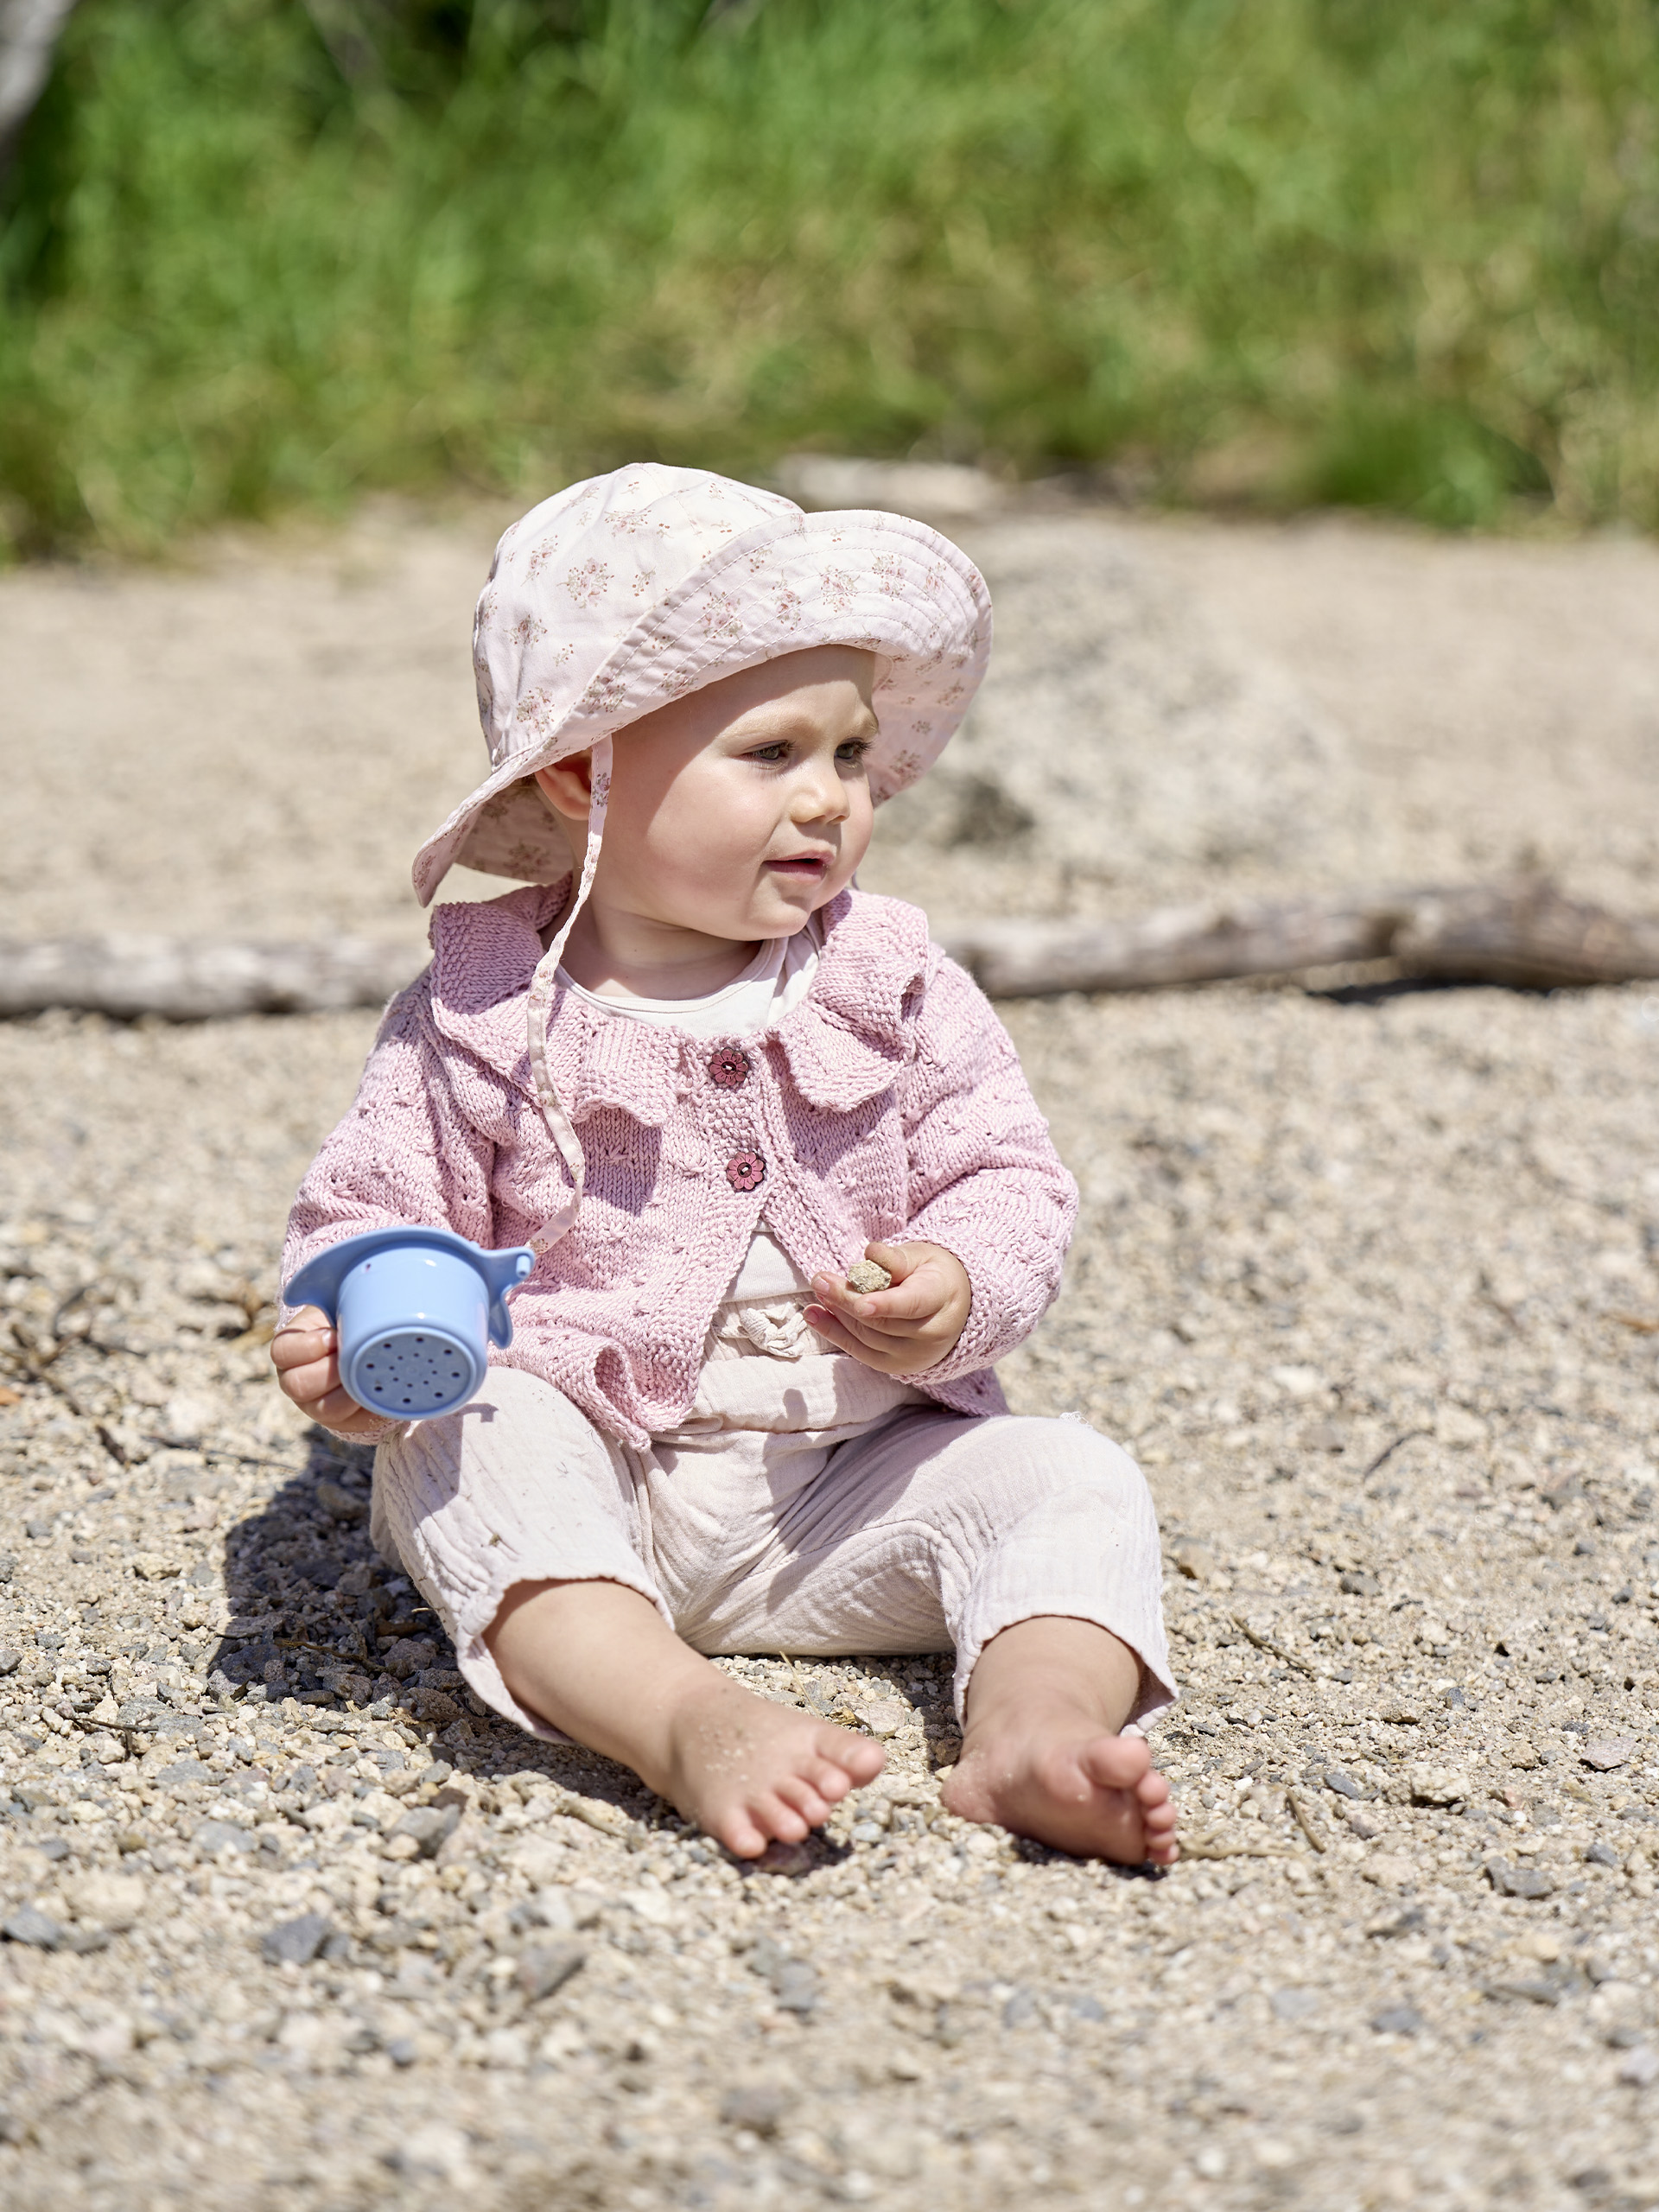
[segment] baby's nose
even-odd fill
[[[818,821],[841,821],[848,813],[846,786],[832,766],[827,772],[818,770],[804,774],[791,794],[791,819],[798,825]]]

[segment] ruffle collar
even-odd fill
[[[849,1111],[891,1086],[911,1058],[910,1014],[929,959],[926,917],[906,901],[846,891],[822,912],[824,944],[808,995],[772,1032],[803,1099],[822,1109]],[[531,886],[487,901],[447,904],[434,910],[429,934],[435,957],[427,978],[430,1018],[438,1033],[470,1052],[527,1096],[533,1096],[524,1001],[542,950],[540,932],[557,917],[570,893],[568,879],[553,886]],[[573,1122],[602,1109],[620,1109],[645,1127],[663,1128],[674,1112],[685,1069],[707,1058],[708,1042],[677,1030],[607,1014],[574,995],[560,990],[554,998],[548,1029],[548,1065]]]

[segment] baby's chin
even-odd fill
[[[780,939],[799,933],[814,913],[832,901],[850,880],[847,873],[841,870],[824,879],[775,877],[767,870],[747,899],[741,902],[677,900],[660,918],[706,936],[741,943]]]
[[[771,938],[792,935],[803,928],[813,914],[832,901],[844,886],[841,881],[832,879],[826,881],[789,883],[787,890],[757,898],[752,904],[750,935]]]

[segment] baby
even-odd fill
[[[704,1655],[954,1652],[963,1750],[943,1790],[948,1808],[1081,1854],[1167,1865],[1176,1857],[1174,1809],[1136,1723],[1172,1701],[1155,1516],[1134,1462],[1077,1420],[1011,1416],[992,1366],[1032,1331],[1056,1294],[1076,1201],[1007,1036],[974,983],[931,943],[918,909],[852,888],[878,804],[926,771],[962,717],[987,663],[990,608],[982,578],[957,547],[918,523],[873,513],[804,514],[785,499],[699,472],[641,465],[572,486],[506,532],[478,607],[474,656],[493,772],[416,861],[423,901],[455,861],[530,883],[493,901],[438,908],[429,969],[389,1007],[355,1101],[304,1179],[291,1217],[283,1276],[345,1235],[407,1223],[446,1226],[493,1248],[531,1243],[541,1259],[513,1303],[515,1340],[461,1413],[402,1427],[359,1408],[341,1389],[334,1337],[315,1308],[290,1314],[272,1348],[284,1390],[305,1413],[342,1435],[377,1439],[372,1532],[438,1612],[476,1694],[527,1730],[614,1757],[741,1858],[804,1836],[885,1763],[872,1741],[747,1691]]]

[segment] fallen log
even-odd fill
[[[1527,988],[1574,988],[1659,978],[1659,919],[1629,919],[1567,898],[1546,882],[1508,886],[1335,894],[1288,900],[1224,899],[1160,910],[1117,922],[996,918],[938,928],[939,939],[995,998],[1136,990],[1356,965],[1384,965],[1395,975]],[[127,936],[0,944],[0,1019],[60,1008],[189,1021],[251,1014],[331,1011],[382,1003],[420,972],[426,957],[419,947],[346,938],[288,944]]]
[[[130,1019],[146,1015],[176,1020],[220,1019],[240,1014],[329,1011],[383,1003],[418,973],[427,959],[424,948],[345,938],[292,943],[267,943],[114,934],[101,938],[0,944],[0,1017],[14,1017],[61,1007]]]
[[[1384,962],[1398,976],[1535,988],[1583,987],[1659,978],[1659,919],[1630,919],[1565,896],[1546,880],[1504,886],[1340,893],[1284,901],[1230,899],[1164,909],[1121,921],[997,919],[939,928],[939,939],[995,998],[1134,990]]]

